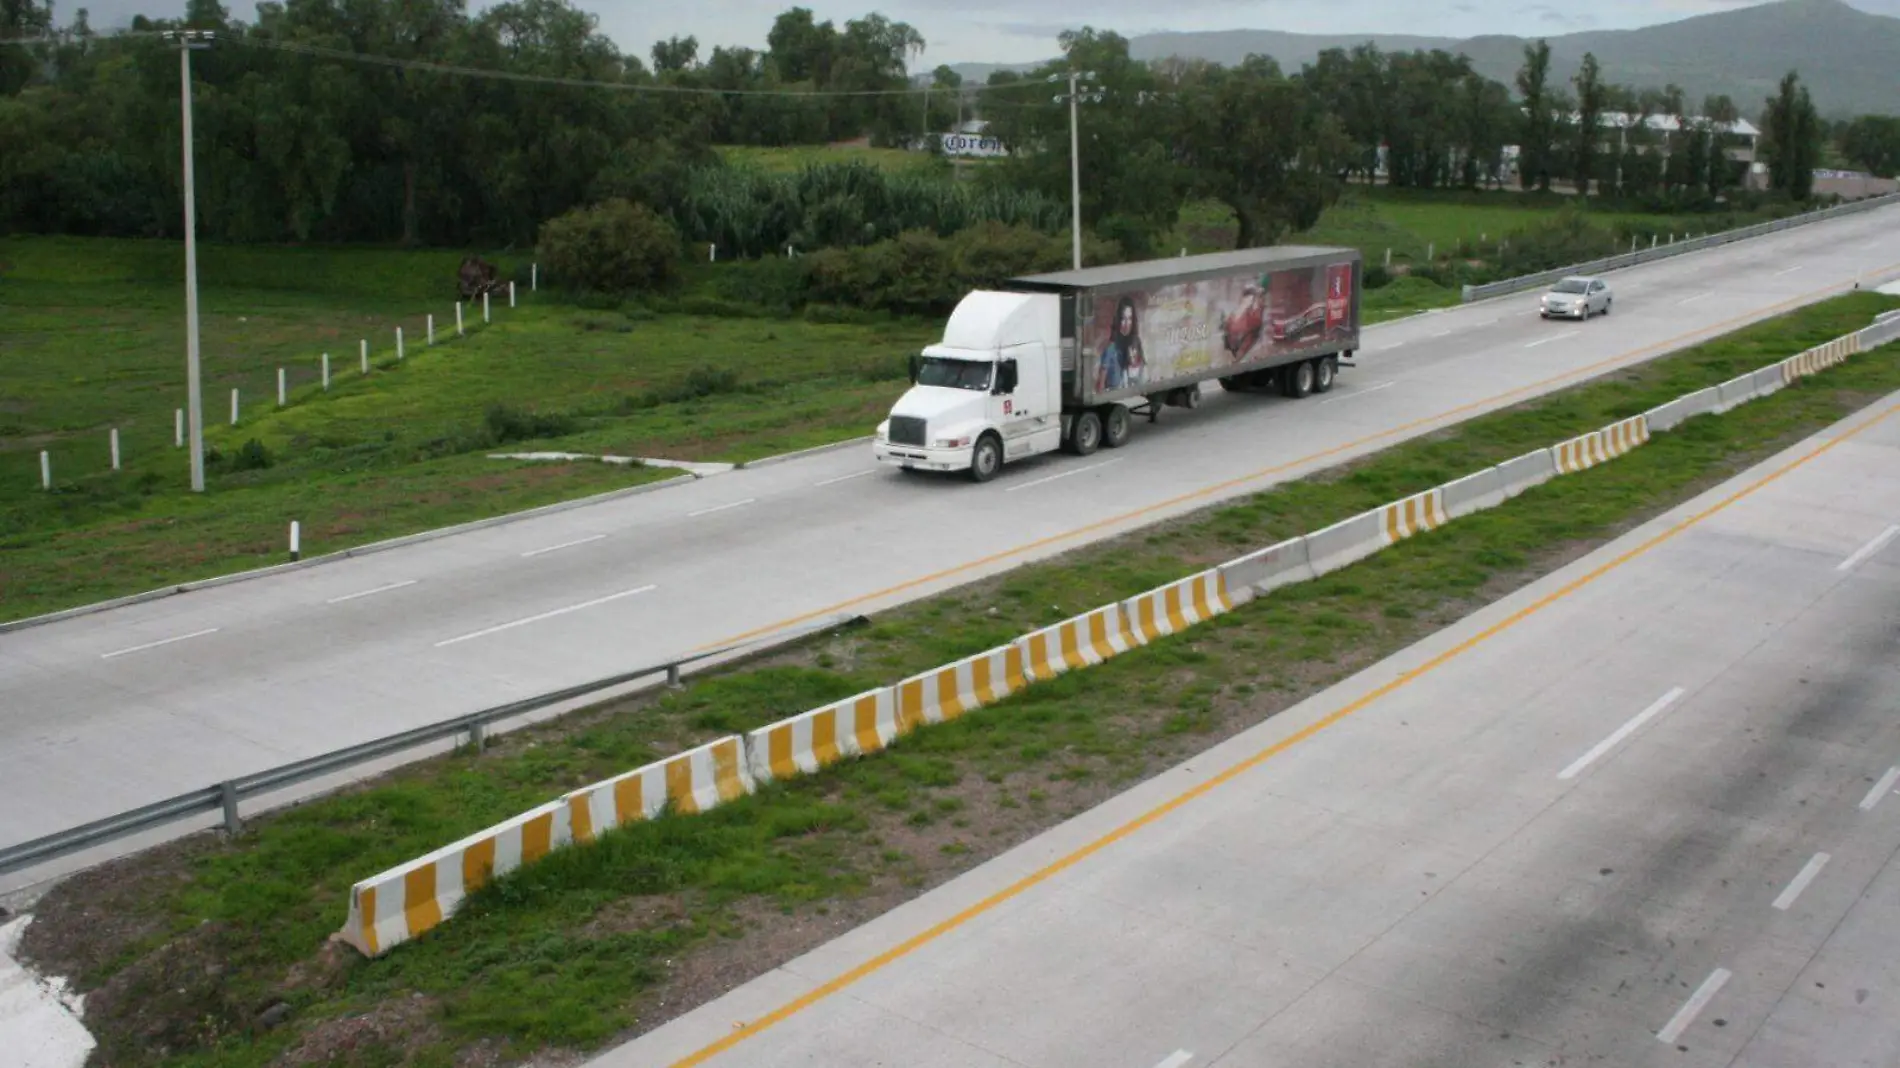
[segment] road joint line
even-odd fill
[[[435,648],[440,648],[574,612],[631,596],[652,591],[658,587],[650,584],[603,597],[487,628],[435,643]]]

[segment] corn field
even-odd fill
[[[1067,223],[1068,206],[1038,194],[887,172],[866,163],[817,163],[795,173],[774,173],[745,168],[705,168],[694,171],[685,200],[673,208],[672,219],[684,238],[692,243],[717,245],[720,259],[782,254],[788,245],[801,251],[870,245],[908,231],[925,230],[945,237],[986,221],[1056,233]]]

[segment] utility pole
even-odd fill
[[[198,310],[195,235],[195,206],[190,53],[195,50],[209,49],[215,37],[214,31],[181,30],[165,32],[164,36],[178,44],[180,53],[186,279],[188,418],[190,453],[190,479],[192,492],[204,492],[203,420],[200,374],[200,335]]]
[[[1082,232],[1080,202],[1079,162],[1079,129],[1078,106],[1080,99],[1085,97],[1091,102],[1101,102],[1104,93],[1092,87],[1086,94],[1080,88],[1080,82],[1094,82],[1094,73],[1071,70],[1066,74],[1051,75],[1048,79],[1052,83],[1067,80],[1069,92],[1053,97],[1057,103],[1068,102],[1070,112],[1072,201],[1072,224],[1073,268],[1080,271],[1082,265]]]

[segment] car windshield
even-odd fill
[[[1563,294],[1577,294],[1586,292],[1587,283],[1580,280],[1567,279],[1556,283],[1552,288],[1551,292]]]
[[[922,360],[917,381],[919,385],[945,387],[976,391],[982,391],[990,388],[994,367],[993,363],[925,356]]]

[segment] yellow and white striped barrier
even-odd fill
[[[689,815],[705,811],[753,792],[755,786],[746,762],[742,738],[735,735],[726,737],[598,783],[570,792],[561,799],[568,808],[573,841],[585,843],[616,827],[656,817],[670,805],[678,814]]]
[[[1139,636],[1128,629],[1120,603],[1103,607],[1018,639],[1015,644],[1021,649],[1028,678],[1032,681],[1046,681],[1070,670],[1096,665],[1143,644]]]
[[[656,816],[670,802],[682,815],[703,811],[752,792],[754,786],[745,764],[742,739],[730,736],[582,789],[420,858],[358,883],[352,888],[350,910],[340,937],[370,958],[378,956],[393,946],[418,937],[455,913],[466,897],[493,880],[571,843],[586,843],[610,828]]]
[[[1450,519],[1444,503],[1443,487],[1436,487],[1402,500],[1385,505],[1380,510],[1380,528],[1385,545],[1391,545],[1410,537],[1445,525]]]
[[[465,899],[494,878],[537,860],[571,840],[566,801],[556,801],[484,830],[437,851],[359,882],[352,887],[349,913],[339,937],[369,957],[376,957],[394,946],[421,936],[454,913]]]
[[[1859,352],[1860,335],[1856,333],[1842,337],[1784,360],[1780,365],[1783,383],[1791,384],[1799,378],[1809,376],[1845,362],[1849,357]]]
[[[880,751],[901,735],[895,711],[894,688],[885,687],[803,713],[749,733],[745,745],[750,771],[756,784],[788,780],[802,774],[811,774],[845,757],[867,755]]]
[[[1123,612],[1138,640],[1143,644],[1178,632],[1231,610],[1236,604],[1227,593],[1224,572],[1215,568],[1140,595],[1122,603]]]
[[[899,732],[904,735],[921,726],[954,720],[969,711],[998,702],[1028,686],[1023,649],[1016,642],[901,681],[895,686]]]
[[[1559,474],[1577,473],[1623,455],[1648,441],[1650,436],[1646,417],[1639,415],[1559,444],[1552,449]]]

